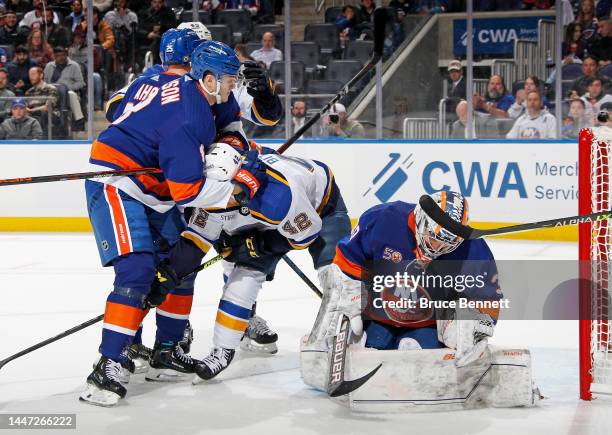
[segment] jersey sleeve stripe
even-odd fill
[[[334,258],[333,262],[338,265],[341,270],[352,278],[360,280],[362,275],[363,269],[361,266],[353,262],[346,258],[340,249],[336,246],[336,254]]]
[[[319,215],[322,212],[329,201],[332,192],[333,182],[334,176],[330,169],[326,166],[320,165],[324,169],[327,176],[327,183],[326,192],[319,206],[316,210]]]
[[[262,124],[268,126],[273,126],[277,124],[278,123],[278,119],[276,120],[272,120],[264,118],[257,109],[255,100],[253,100],[252,108],[252,112],[255,118],[258,121]]]
[[[227,328],[235,331],[244,332],[248,326],[248,322],[243,320],[235,319],[226,315],[222,312],[218,310],[216,318],[216,323]]]
[[[304,249],[308,247],[318,238],[319,234],[318,233],[314,235],[303,240],[299,242],[289,239],[287,239],[289,244],[295,249],[297,250]]]
[[[201,190],[203,185],[202,180],[190,183],[175,182],[171,180],[166,180],[172,197],[177,203],[184,203],[188,202],[196,197]]]
[[[257,219],[271,224],[276,225],[280,224],[282,222],[279,220],[273,220],[267,217],[263,214],[254,210],[251,209],[250,212],[251,216]]]
[[[289,183],[285,177],[277,171],[274,170],[270,168],[266,168],[266,174],[280,182],[288,186],[289,186]]]
[[[205,239],[194,232],[187,230],[180,234],[185,239],[189,240],[197,246],[202,252],[207,253],[213,245]]]

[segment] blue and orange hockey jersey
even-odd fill
[[[156,76],[140,78],[130,85],[121,104],[121,114],[116,116],[112,124],[93,143],[89,160],[96,170],[152,168],[159,168],[161,173],[126,177],[110,177],[103,182],[111,184],[159,212],[166,211],[176,204],[197,207],[222,207],[226,205],[233,187],[230,183],[204,179],[203,155],[217,133],[216,117],[228,124],[239,120],[239,108],[225,104],[225,112],[216,115],[206,99],[199,83],[190,77],[165,73]]]
[[[461,296],[475,300],[499,300],[502,296],[497,278],[497,269],[493,255],[484,239],[466,240],[455,250],[439,257],[430,263],[425,270],[419,268],[416,263],[410,264],[417,256],[417,242],[415,236],[414,204],[397,201],[372,207],[361,216],[350,237],[345,238],[338,243],[334,261],[346,275],[356,280],[369,281],[373,269],[392,271],[409,272],[413,275],[437,273],[442,276],[483,276],[484,286],[475,286],[462,292]],[[374,303],[375,298],[386,300],[397,299],[398,289],[390,288],[379,293],[369,290],[369,300],[364,312],[364,318],[373,320],[399,327],[419,327],[435,324],[434,312],[430,310],[391,309],[380,302]],[[417,291],[409,296],[414,298],[427,297],[431,299],[449,298],[449,289],[425,287],[419,287]],[[494,319],[498,313],[490,313]]]

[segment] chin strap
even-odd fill
[[[215,99],[217,104],[222,104],[220,91],[221,89],[221,83],[219,79],[216,79],[216,88],[215,92],[210,92],[206,87],[203,81],[203,79],[200,79],[199,81],[204,91],[209,95],[215,97]]]

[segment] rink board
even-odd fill
[[[573,141],[505,141],[483,140],[476,141],[374,140],[350,141],[304,140],[292,146],[287,155],[320,159],[331,167],[353,220],[376,204],[399,200],[416,202],[421,194],[448,188],[459,191],[469,198],[471,219],[475,227],[484,228],[548,219],[577,214],[577,143]],[[0,231],[89,231],[82,180],[6,187],[0,188]],[[90,142],[42,142],[3,142],[0,146],[0,179],[87,171]],[[514,238],[549,240],[578,240],[576,227],[568,227],[516,234]],[[278,147],[283,141],[259,141],[262,145]]]

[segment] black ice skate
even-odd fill
[[[278,335],[270,329],[266,321],[262,318],[256,315],[254,315],[250,320],[247,328],[240,344],[241,349],[243,350],[261,353],[275,354],[278,350],[276,343],[278,339]]]
[[[125,387],[121,384],[120,379],[122,372],[122,364],[106,357],[102,356],[99,360],[94,369],[87,379],[87,388],[79,397],[80,400],[94,405],[110,407],[117,404],[120,398],[124,398],[127,391]]]
[[[121,372],[119,376],[119,381],[123,384],[129,384],[131,374],[137,373],[136,371],[135,364],[129,356],[127,350],[121,354],[128,357],[124,361],[120,362],[121,368]],[[102,357],[101,354],[93,364],[94,371],[99,362]]]
[[[220,347],[214,347],[208,356],[201,361],[201,363],[196,366],[196,373],[199,378],[206,380],[211,379],[228,367],[234,357],[235,351],[234,349],[227,349]],[[193,382],[197,384],[197,377]]]
[[[134,365],[134,369],[133,373],[137,374],[142,373],[148,372],[149,368],[149,362],[152,355],[152,349],[147,347],[141,343],[137,344],[132,344],[127,350],[127,354],[128,358],[132,361]]]
[[[184,352],[182,347],[176,342],[162,342],[156,341],[150,361],[150,368],[145,377],[148,381],[180,381],[185,379],[187,374],[195,373],[196,364],[200,363],[189,355]]]
[[[192,343],[194,338],[193,334],[193,330],[191,326],[189,321],[187,321],[186,327],[184,331],[183,340],[179,341],[179,345],[183,348],[184,353],[189,353],[191,344]]]

